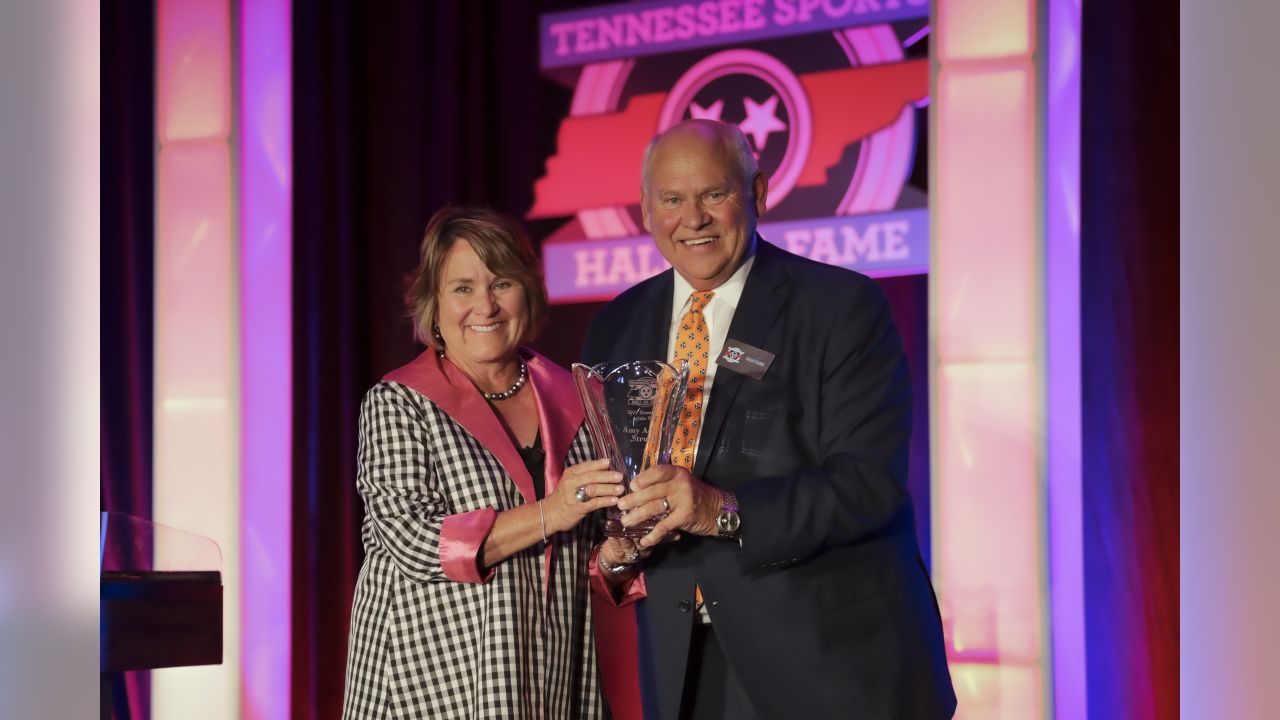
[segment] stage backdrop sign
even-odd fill
[[[530,219],[567,218],[543,243],[545,274],[552,303],[603,300],[669,267],[643,229],[639,209],[642,151],[655,134],[687,118],[711,118],[735,124],[745,133],[769,182],[768,210],[759,227],[763,237],[797,254],[877,276],[925,273],[928,267],[927,183],[924,145],[928,99],[928,0],[653,0],[544,15],[541,19],[541,64],[544,74],[574,89],[570,111],[559,126],[556,152],[546,161],[546,174],[537,181]]]

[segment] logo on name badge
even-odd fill
[[[717,358],[717,364],[756,380],[760,380],[771,365],[775,355],[763,349],[733,339],[729,339],[722,352]]]

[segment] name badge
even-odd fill
[[[760,380],[764,375],[774,359],[776,355],[765,350],[731,338],[726,341],[722,352],[716,359],[717,365],[734,371],[756,380]]]

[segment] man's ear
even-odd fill
[[[753,182],[753,191],[756,213],[758,217],[764,214],[767,207],[768,180],[763,172],[757,172]]]
[[[642,217],[642,222],[645,232],[652,233],[650,220],[649,205],[649,195],[647,189],[642,186],[641,201],[640,206]]]

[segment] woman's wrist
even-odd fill
[[[558,501],[554,501],[555,495],[550,495],[542,501],[545,505],[545,519],[548,535],[552,535],[572,529],[576,523],[571,520],[566,522],[564,509],[560,505]]]

